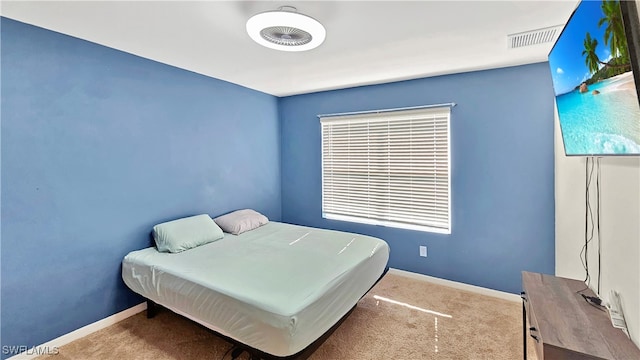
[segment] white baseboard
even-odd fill
[[[515,302],[520,302],[522,298],[518,295],[509,293],[468,284],[453,281],[429,276],[425,275],[392,268],[390,268],[388,273],[408,277],[414,279],[433,283],[458,289],[502,299]]]
[[[119,322],[134,315],[146,310],[147,306],[146,302],[145,302],[93,323],[87,325],[83,327],[38,346],[29,349],[7,359],[8,360],[23,360],[32,359],[38,356],[46,354],[53,354],[57,353],[58,349],[62,346]]]

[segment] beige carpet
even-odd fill
[[[388,274],[360,302],[352,314],[309,359],[470,359],[511,360],[522,359],[522,343],[521,304],[438,285],[393,274]],[[145,313],[141,313],[100,331],[61,347],[59,354],[38,358],[53,360],[80,359],[221,359],[231,345],[200,326],[166,310],[162,310],[154,319],[146,319]],[[536,359],[532,342],[529,346],[529,359]],[[375,299],[374,295],[409,305],[402,305],[382,299]],[[245,353],[240,359],[249,359]],[[224,360],[232,358],[228,354]]]

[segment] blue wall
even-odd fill
[[[554,214],[553,93],[548,64],[542,63],[531,65],[429,78],[288,97],[279,100],[281,118],[282,210],[283,221],[311,226],[364,233],[385,239],[391,247],[391,267],[518,294],[521,289],[521,270],[554,273]],[[345,112],[434,104],[456,101],[451,117],[452,171],[452,235],[444,235],[329,220],[321,218],[321,138],[318,114]],[[428,245],[428,258],[419,257],[418,245]]]
[[[1,345],[37,345],[142,302],[122,283],[120,268],[122,258],[130,251],[148,246],[150,229],[156,223],[193,214],[207,213],[213,216],[238,208],[252,207],[279,221],[281,215],[278,101],[275,97],[18,22],[1,18],[1,72],[2,76],[1,143],[1,238]]]

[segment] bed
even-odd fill
[[[319,341],[345,318],[359,301],[386,272],[390,249],[385,241],[369,236],[281,223],[273,221],[238,235],[224,234],[221,239],[178,253],[160,252],[154,247],[131,252],[123,259],[122,276],[127,286],[147,299],[201,324],[231,340],[255,351],[253,357],[293,358]]]

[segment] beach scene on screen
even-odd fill
[[[640,108],[631,65],[629,51],[618,1],[583,1],[575,11],[549,55],[549,63],[552,74],[559,118],[566,155],[596,155],[601,154],[640,155]]]

